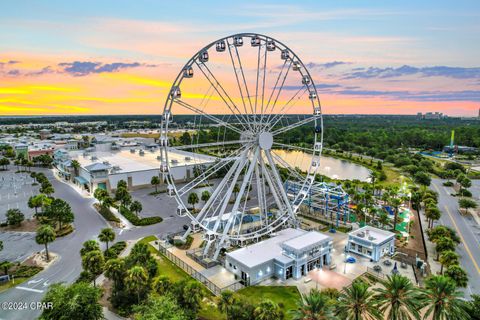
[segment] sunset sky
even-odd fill
[[[227,35],[242,32],[255,32],[268,35],[285,43],[299,56],[311,72],[317,87],[324,113],[399,114],[414,114],[418,112],[439,111],[449,115],[474,116],[480,107],[480,1],[290,1],[252,2],[238,1],[171,1],[137,0],[133,1],[3,1],[0,5],[0,115],[95,114],[162,114],[166,95],[172,83],[186,61],[205,45]]]

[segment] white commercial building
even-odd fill
[[[332,237],[316,231],[306,231],[299,229],[288,228],[278,232],[277,235],[265,240],[242,248],[226,254],[225,267],[234,274],[244,285],[253,285],[272,277],[284,280],[291,278],[299,279],[315,268],[320,268],[325,265],[329,265],[331,261],[331,252],[333,245]]]
[[[365,226],[357,230],[351,231],[348,235],[348,242],[346,248],[347,252],[358,254],[371,259],[373,261],[377,262],[385,255],[393,255],[395,251],[395,234],[391,232],[369,226]]]
[[[158,149],[153,149],[149,152],[142,149],[123,149],[116,151],[94,151],[93,148],[88,151],[67,151],[68,157],[63,156],[61,162],[71,165],[71,161],[75,160],[80,163],[80,167],[78,171],[78,175],[70,179],[80,186],[92,192],[97,188],[102,188],[109,191],[116,188],[118,181],[122,180],[126,181],[129,189],[135,189],[150,186],[152,176],[161,176],[160,171],[160,153]],[[212,164],[215,160],[215,157],[177,150],[170,150],[168,155],[170,163],[170,171],[176,181],[185,181],[193,178],[193,170],[195,166]],[[72,171],[62,167],[62,171]],[[56,167],[60,170],[60,163]]]

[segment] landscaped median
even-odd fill
[[[131,223],[136,226],[143,226],[150,225],[162,222],[163,220],[161,217],[157,216],[140,218],[128,209],[120,205],[119,210],[120,214],[121,214]]]

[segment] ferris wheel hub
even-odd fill
[[[260,148],[262,148],[264,150],[270,150],[273,144],[273,137],[272,133],[268,132],[262,132],[258,137],[258,141]]]

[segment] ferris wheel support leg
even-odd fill
[[[247,156],[248,150],[245,150],[240,158],[236,162],[236,171],[230,185],[227,190],[225,198],[220,209],[218,216],[212,231],[214,235],[216,234],[223,216],[228,205],[236,182],[238,179],[244,167],[247,160]],[[207,255],[211,245],[212,241],[207,243],[204,250],[204,255]],[[229,180],[225,179],[221,181],[225,183]],[[225,226],[223,229],[226,230]],[[216,189],[219,190],[219,188]]]
[[[181,239],[183,240],[181,241],[186,241],[187,237],[191,234],[192,230],[192,229],[190,226],[185,232]]]
[[[220,252],[222,246],[226,239],[227,234],[230,230],[232,223],[235,219],[241,200],[249,181],[251,180],[252,174],[259,155],[260,149],[261,148],[257,147],[254,155],[247,172],[244,177],[241,187],[234,204],[233,208],[226,226],[223,229],[223,233],[217,245],[213,258],[213,261],[217,259]]]

